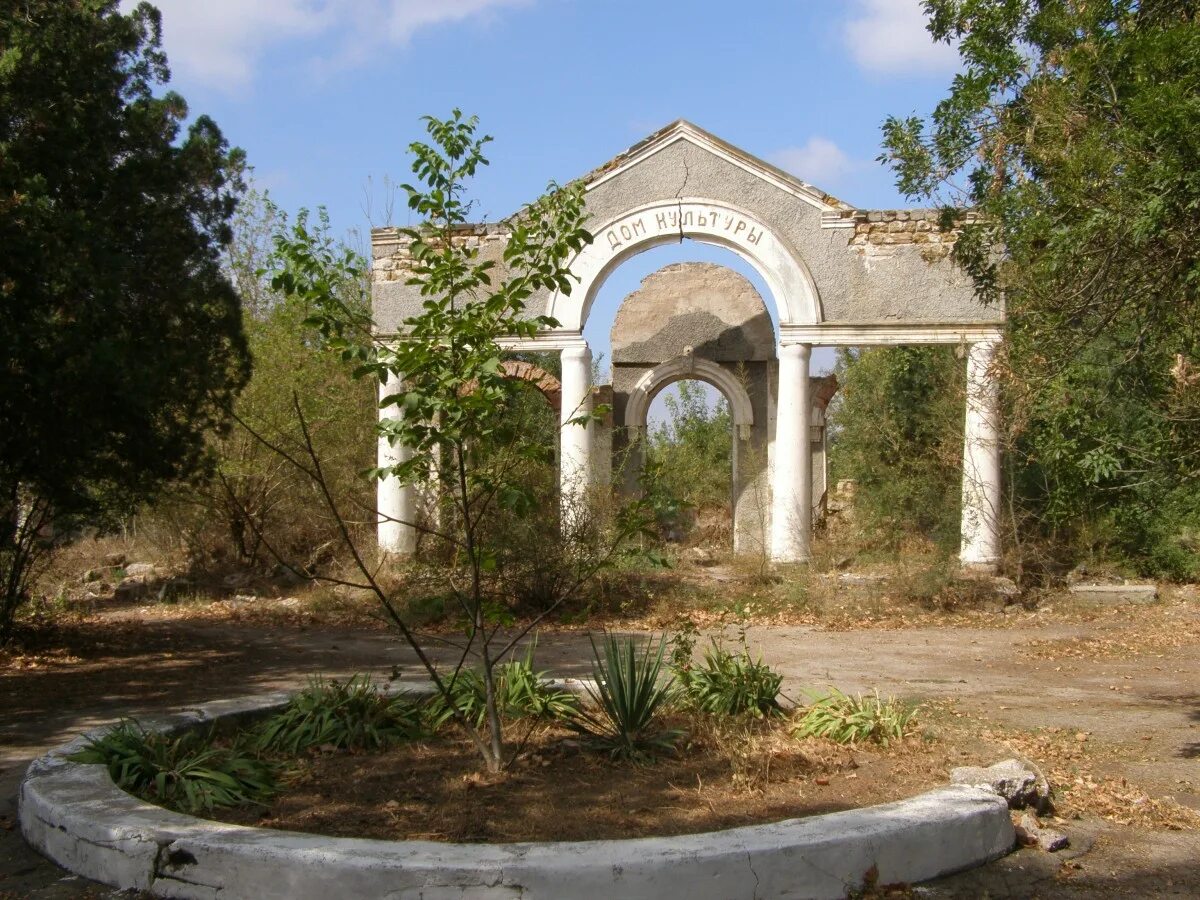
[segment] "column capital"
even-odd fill
[[[777,349],[777,353],[781,358],[785,355],[793,358],[802,359],[807,359],[811,357],[812,348],[812,344],[803,342],[793,341],[781,341]]]
[[[575,344],[563,347],[560,352],[563,359],[577,359],[581,360],[585,359],[590,361],[592,355],[591,350],[587,343],[585,342],[577,345]]]
[[[972,340],[966,342],[972,349],[977,347],[992,353],[1003,341],[1003,334],[992,334]]]

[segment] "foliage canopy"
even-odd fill
[[[1004,296],[1009,313],[1008,412],[1020,464],[1014,480],[1031,516],[1054,532],[1092,530],[1096,541],[1152,569],[1184,576],[1197,562],[1185,545],[1200,520],[1195,476],[1200,472],[1200,236],[1195,225],[1200,204],[1200,29],[1193,0],[923,0],[933,37],[958,44],[963,68],[930,118],[891,118],[884,124],[885,154],[906,194],[957,208],[972,206],[980,215],[956,243],[955,256],[974,277],[980,299],[989,304]]]

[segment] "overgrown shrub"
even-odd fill
[[[1195,387],[1180,389],[1170,374],[1177,362],[1161,348],[1146,349],[1138,358],[1128,359],[1120,342],[1097,340],[1045,384],[1027,385],[1019,379],[1025,360],[1041,350],[1031,336],[1016,329],[1011,351],[1013,373],[1006,384],[1007,417],[1013,424],[1010,507],[1019,530],[1021,559],[1027,568],[1059,570],[1078,564],[1107,564],[1130,573],[1186,580],[1200,572],[1200,554],[1187,535],[1200,527],[1200,487],[1195,476],[1196,457],[1187,458],[1186,449],[1200,447]]]
[[[949,347],[899,347],[840,351],[836,372],[841,387],[832,404],[830,462],[832,481],[847,479],[855,481],[854,518],[861,531],[874,543],[891,550],[897,549],[908,535],[921,535],[949,550],[957,550],[960,531],[965,365]]]
[[[715,508],[729,514],[732,440],[732,418],[727,400],[722,395],[710,403],[707,387],[698,381],[685,380],[675,384],[675,393],[664,394],[667,417],[650,431],[641,486],[654,499],[661,526],[667,531],[681,531],[691,524],[688,512]]]
[[[296,755],[310,748],[327,746],[340,750],[376,750],[422,734],[422,715],[420,704],[406,695],[388,697],[365,675],[359,674],[345,681],[312,679],[306,689],[293,696],[284,710],[265,721],[255,733],[255,746],[262,751]]]
[[[792,732],[798,737],[819,737],[846,744],[871,741],[887,747],[891,741],[900,740],[911,730],[917,710],[892,697],[881,698],[879,694],[851,696],[831,688],[828,693],[816,696],[797,718]]]
[[[208,812],[216,808],[263,803],[277,792],[276,767],[239,743],[224,747],[213,742],[213,733],[193,730],[174,735],[148,730],[133,720],[124,720],[105,734],[90,740],[85,748],[71,757],[73,761],[105,765],[114,782],[123,789],[155,803],[188,813]]]
[[[238,221],[235,236],[240,252],[229,260],[230,275],[238,284],[244,298],[243,321],[254,365],[251,379],[233,407],[234,414],[259,435],[297,457],[306,455],[295,407],[300,406],[331,486],[354,518],[374,506],[373,485],[359,475],[374,463],[376,402],[373,385],[355,378],[333,353],[329,353],[305,322],[312,311],[302,298],[284,296],[271,290],[253,268],[269,258],[269,250],[259,245],[289,227],[286,218],[264,196],[253,194]],[[244,427],[235,427],[226,434],[209,437],[209,467],[204,474],[169,491],[140,516],[139,529],[169,550],[182,549],[196,568],[273,565],[277,554],[305,569],[322,561],[338,534],[314,482]],[[313,231],[323,246],[337,246],[322,215]],[[309,227],[309,216],[301,212],[296,227]]]
[[[591,703],[580,707],[568,719],[570,725],[605,749],[615,758],[640,759],[655,752],[673,748],[679,732],[661,727],[660,718],[673,696],[673,678],[660,682],[666,642],[649,640],[640,653],[633,639],[605,634],[602,651],[592,639],[594,685],[588,685],[587,690]]]
[[[1200,496],[1193,462],[1184,453],[1198,422],[1194,389],[1182,388],[1171,374],[1184,364],[1157,348],[1127,359],[1120,341],[1098,338],[1048,375],[1030,380],[1041,365],[1042,339],[1016,324],[994,375],[1000,382],[1005,495],[997,514],[1013,576],[1055,577],[1079,564],[1108,566],[1127,573],[1185,580],[1200,572],[1200,553],[1192,536],[1200,529]],[[960,525],[965,364],[948,347],[847,350],[839,356],[840,391],[833,402],[830,461],[834,479],[855,481],[854,516],[864,536],[881,548],[896,552],[912,534],[932,540],[944,554],[956,552]]]

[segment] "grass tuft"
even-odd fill
[[[534,647],[531,643],[523,656],[496,666],[494,670],[494,686],[497,708],[502,719],[513,720],[528,718],[558,719],[568,717],[578,708],[578,701],[574,695],[550,684],[547,673],[535,670],[533,663]],[[486,718],[486,687],[482,674],[473,668],[460,672],[449,686],[453,705],[441,694],[432,697],[427,704],[426,714],[432,727],[439,727],[453,717],[454,706],[478,727],[482,727]]]
[[[293,696],[284,710],[268,719],[257,729],[254,740],[256,748],[263,752],[276,752],[294,756],[312,747],[330,747],[340,750],[370,750],[379,749],[419,736],[423,730],[420,704],[406,696],[387,697],[367,676],[359,674],[346,681],[312,679],[306,689]]]
[[[186,813],[210,812],[216,808],[265,803],[277,792],[277,767],[239,744],[227,747],[214,744],[212,732],[193,730],[174,735],[147,730],[134,720],[124,720],[104,734],[91,740],[86,747],[70,758],[76,762],[106,765],[114,782],[122,789],[155,803]]]
[[[886,747],[891,741],[903,739],[914,728],[917,709],[891,697],[881,698],[877,691],[872,695],[848,695],[831,688],[828,693],[818,696],[800,713],[792,730],[795,737],[820,737],[844,744],[874,742]]]
[[[708,714],[729,716],[748,715],[758,718],[781,716],[783,711],[779,698],[783,677],[760,659],[753,659],[745,647],[738,653],[731,653],[714,640],[705,654],[702,664],[685,668],[677,666],[676,673],[685,702]]]

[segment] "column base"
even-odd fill
[[[997,561],[988,561],[960,562],[959,573],[964,576],[972,577],[985,576],[994,576],[998,574],[1000,567],[998,559]]]

